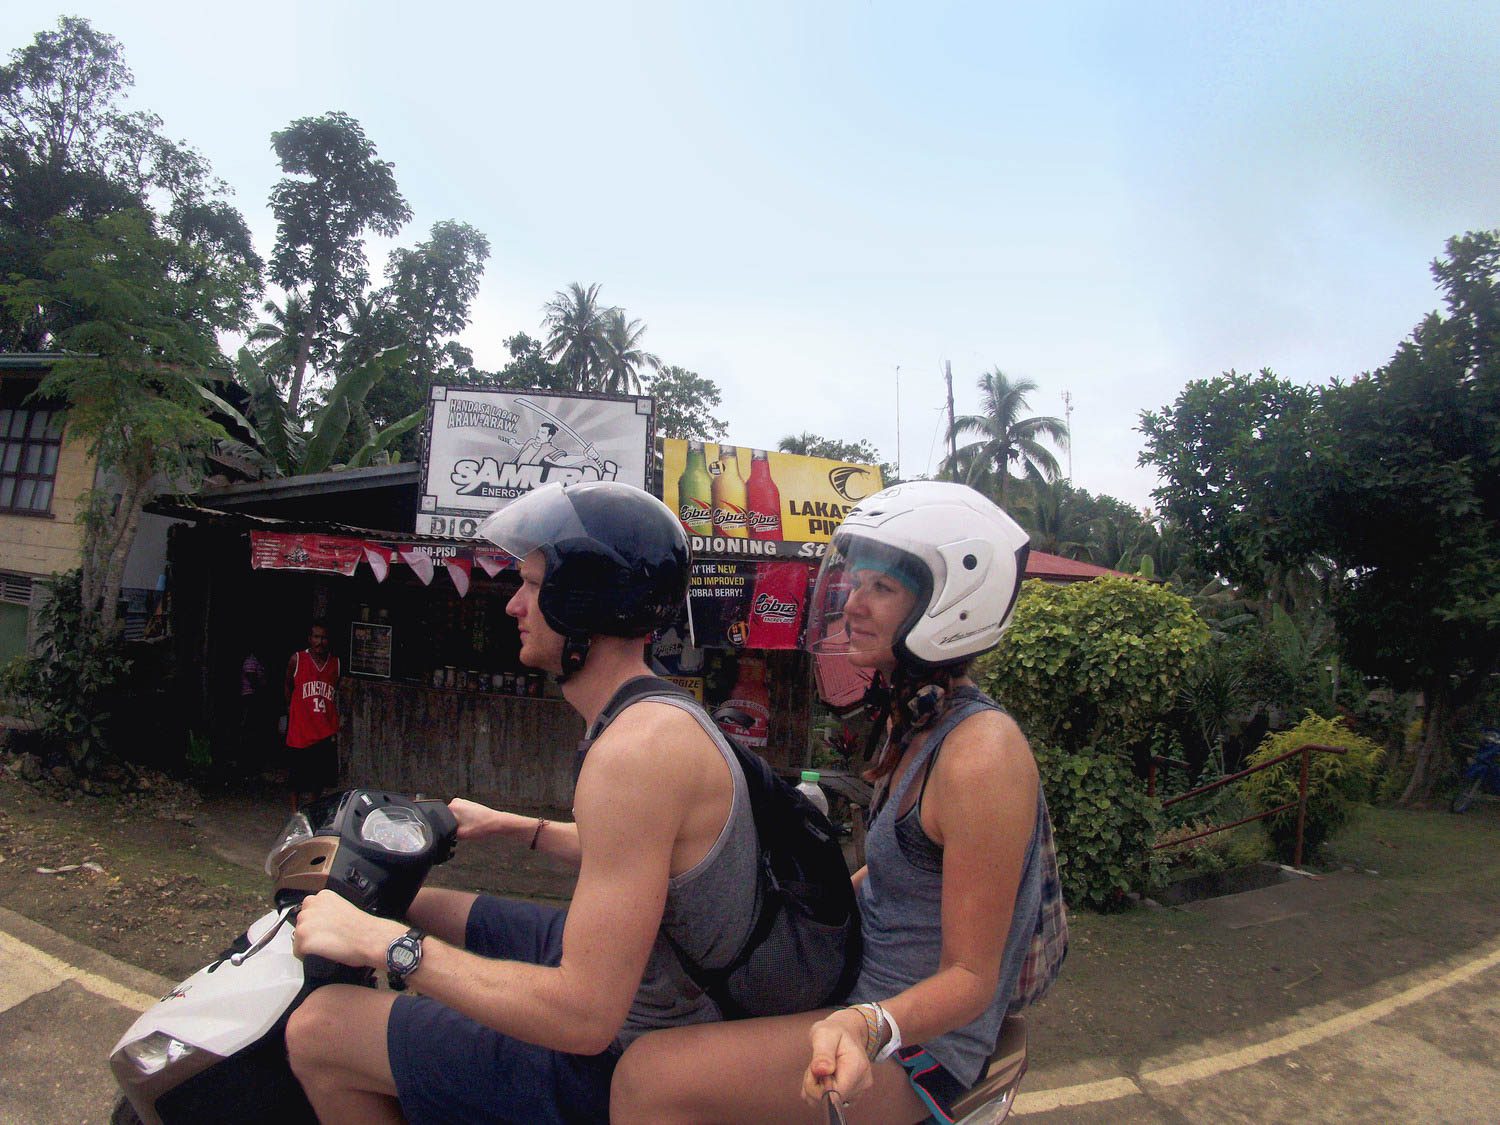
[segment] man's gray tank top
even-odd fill
[[[941,943],[942,850],[920,827],[920,797],[905,816],[897,817],[909,786],[928,775],[927,767],[952,729],[971,715],[1000,707],[975,687],[955,688],[950,706],[932,728],[925,745],[892,786],[866,837],[867,873],[858,893],[864,946],[860,974],[849,1002],[883,1001],[940,971]],[[1003,953],[996,996],[975,1021],[921,1044],[942,1065],[967,1087],[977,1081],[992,1051],[1039,918],[1041,899],[1040,835],[1046,809],[1038,787],[1036,822],[1027,851]]]
[[[758,905],[758,840],[745,779],[733,752],[717,726],[701,707],[677,695],[646,696],[637,702],[658,702],[676,706],[693,716],[724,758],[733,780],[733,797],[726,823],[708,853],[694,867],[670,879],[661,924],[627,1019],[615,1041],[620,1050],[648,1030],[715,1021],[722,1018],[717,1006],[687,974],[666,935],[701,966],[711,969],[726,966],[738,953],[750,934]]]

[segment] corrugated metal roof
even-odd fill
[[[1044,552],[1031,551],[1028,558],[1024,577],[1057,582],[1085,581],[1104,576],[1139,578],[1139,576]]]
[[[144,510],[156,515],[193,522],[201,525],[243,530],[337,535],[382,542],[453,545],[473,542],[466,540],[396,531],[364,528],[325,520],[289,520],[214,509],[194,503],[187,497],[161,497],[147,504]]]

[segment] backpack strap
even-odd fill
[[[696,701],[686,690],[656,675],[641,675],[630,679],[620,686],[585,732],[576,749],[574,776],[576,781],[587,753],[592,744],[623,711],[634,703],[653,697],[676,696]]]

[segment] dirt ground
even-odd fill
[[[1077,914],[1072,918],[1072,946],[1062,979],[1031,1020],[1033,1057],[1057,1064],[1103,1057],[1135,1061],[1202,1037],[1254,1026],[1471,948],[1500,933],[1500,804],[1490,801],[1459,818],[1443,812],[1369,811],[1325,856],[1327,876],[1182,909],[1138,909],[1116,916]],[[267,881],[258,866],[288,811],[285,794],[270,789],[208,796],[172,786],[143,798],[47,798],[0,769],[0,904],[133,964],[177,980],[202,965],[269,905]],[[538,857],[496,844],[466,847],[431,879],[436,884],[565,902],[572,874]]]

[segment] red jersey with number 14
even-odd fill
[[[286,736],[286,745],[298,750],[336,735],[339,727],[335,694],[336,685],[340,675],[339,659],[331,653],[320,667],[307,650],[297,652]]]

